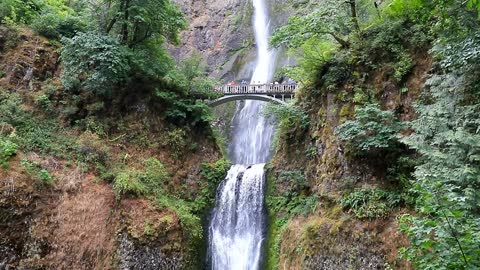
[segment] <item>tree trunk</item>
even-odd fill
[[[124,15],[122,29],[122,42],[123,44],[127,44],[128,42],[128,28],[129,10],[130,0],[124,0]]]
[[[343,48],[347,48],[351,45],[350,44],[348,41],[343,39],[339,36],[333,32],[329,32],[328,34],[330,34],[336,41],[340,43],[340,44]]]
[[[123,1],[122,1],[119,6],[118,9],[118,13],[116,14],[115,15],[109,23],[106,28],[105,31],[106,34],[109,34],[113,27],[116,23],[119,17],[119,15],[123,10]],[[107,8],[110,9],[112,5],[112,3],[110,0],[107,5]],[[105,16],[107,16],[106,14]]]
[[[111,30],[115,24],[117,20],[117,17],[114,17],[110,22],[106,29],[106,34],[109,34]]]
[[[358,21],[357,11],[356,4],[356,0],[348,0],[348,2],[347,2],[350,6],[352,18],[352,22],[354,26],[356,31],[359,32],[360,32],[360,29]]]

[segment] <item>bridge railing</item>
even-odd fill
[[[298,88],[298,84],[259,84],[243,85],[227,85],[216,88],[216,91],[220,92],[226,95],[231,94],[293,94]]]

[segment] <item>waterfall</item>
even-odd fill
[[[261,253],[265,235],[266,217],[264,201],[265,183],[264,165],[269,159],[270,149],[274,128],[270,121],[262,114],[264,103],[257,101],[238,102],[235,115],[232,121],[233,128],[232,137],[229,147],[229,156],[234,164],[230,169],[226,178],[218,188],[216,201],[209,227],[209,256],[212,270],[258,270],[261,262]],[[267,11],[264,0],[253,0],[254,12],[253,22],[257,47],[257,64],[251,80],[252,83],[266,83],[272,79],[275,53],[268,48],[269,28]]]
[[[252,83],[266,83],[272,78],[273,74],[274,66],[275,54],[273,50],[269,50],[268,40],[270,35],[268,18],[265,3],[266,0],[252,0],[255,12],[253,17],[254,21],[253,23],[254,27],[255,37],[257,49],[257,64],[251,79]]]

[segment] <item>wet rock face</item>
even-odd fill
[[[15,86],[15,88],[23,87],[32,90],[39,90],[41,82],[52,79],[58,70],[59,64],[59,55],[57,52],[57,47],[53,45],[45,38],[35,35],[32,30],[28,29],[15,30],[3,28],[0,28],[0,56],[0,68],[3,72],[0,78],[0,84],[6,84],[5,88],[10,88],[7,86]]]
[[[1,239],[3,240],[0,240],[0,254],[3,256],[0,256],[0,269],[14,269],[14,267],[12,266],[14,262],[18,260],[17,252],[14,247],[11,246],[11,244],[6,242],[5,239]]]
[[[172,270],[183,269],[182,257],[180,253],[165,255],[162,250],[162,245],[151,244],[147,246],[141,244],[126,233],[122,233],[119,237],[119,245],[118,252],[119,264],[118,269],[123,270],[156,270],[160,269],[165,270]]]

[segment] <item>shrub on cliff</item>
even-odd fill
[[[62,50],[61,59],[64,65],[64,71],[62,75],[62,82],[67,91],[77,92],[84,91],[88,91],[100,96],[111,96],[120,83],[127,80],[130,69],[129,60],[130,54],[128,50],[119,43],[116,39],[93,32],[87,33],[79,33],[75,37],[62,39],[65,45]]]
[[[31,26],[36,32],[48,38],[57,39],[61,37],[67,37],[71,38],[78,32],[85,30],[87,27],[87,23],[81,18],[77,16],[71,15],[61,16],[56,13],[51,11],[47,11],[34,19]]]
[[[4,169],[8,169],[8,162],[10,158],[16,154],[16,151],[18,146],[14,143],[9,140],[4,140],[0,137],[0,167]]]
[[[283,132],[289,132],[295,129],[306,130],[310,124],[310,120],[308,114],[301,109],[297,106],[292,104],[283,105],[269,104],[266,109],[265,114],[268,116],[274,116],[279,123],[279,129]]]
[[[201,172],[202,176],[201,188],[199,194],[193,200],[193,211],[196,213],[202,213],[206,209],[214,204],[215,200],[216,191],[220,183],[224,180],[231,165],[231,162],[224,158],[212,163],[203,163]]]
[[[403,202],[401,195],[395,192],[386,191],[381,189],[360,189],[342,197],[339,201],[343,209],[347,210],[352,213],[353,213],[356,218],[361,219],[370,218],[368,219],[379,218],[383,218],[387,217],[393,208],[400,206]]]
[[[119,172],[115,179],[113,186],[113,189],[118,196],[129,195],[137,196],[148,195],[159,196],[164,194],[164,186],[169,178],[168,172],[162,163],[157,158],[150,158],[143,162],[144,170],[133,170],[127,169]]]
[[[373,152],[380,150],[393,150],[398,144],[397,135],[402,128],[401,124],[392,111],[382,111],[378,105],[367,105],[363,107],[356,107],[354,120],[349,120],[336,128],[335,133],[341,140],[349,143],[346,145],[359,154]]]

